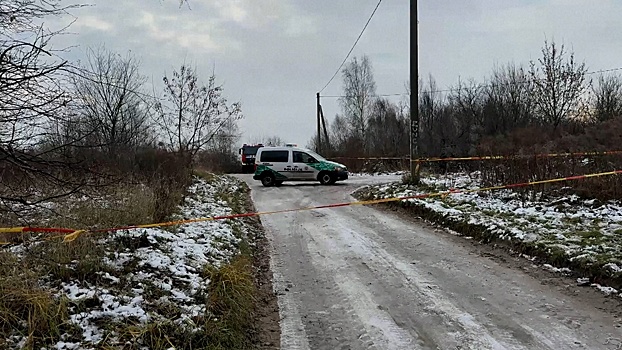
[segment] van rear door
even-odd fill
[[[262,150],[258,164],[266,167],[272,170],[277,180],[285,180],[291,178],[288,167],[290,158],[290,150]]]

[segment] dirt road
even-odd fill
[[[535,278],[521,270],[478,253],[473,245],[443,232],[405,220],[394,214],[371,207],[355,206],[263,216],[262,221],[271,241],[274,288],[277,293],[281,316],[281,348],[287,349],[622,349],[622,327],[614,316]],[[264,188],[249,175],[241,175],[251,186],[256,209],[262,211],[301,207],[354,200],[349,195],[358,187],[374,182],[392,180],[388,177],[356,177],[335,186],[321,186],[314,183],[290,183],[277,188]]]

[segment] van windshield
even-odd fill
[[[310,150],[306,150],[306,154],[307,153],[312,156],[317,160],[321,160],[325,161],[326,159],[320,155]]]
[[[256,154],[259,147],[243,147],[243,154],[246,155],[254,155]]]

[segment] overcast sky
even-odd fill
[[[306,145],[315,130],[315,93],[326,84],[342,61],[379,0],[190,0],[190,6],[179,7],[178,0],[86,0],[93,5],[71,12],[77,19],[69,30],[75,34],[63,36],[56,45],[76,45],[68,56],[71,60],[83,59],[86,48],[102,44],[124,55],[129,50],[142,60],[141,70],[160,89],[162,75],[178,68],[185,61],[196,67],[205,82],[213,70],[230,102],[240,101],[245,119],[239,123],[243,136],[240,142],[254,141],[261,137],[280,136],[284,141]],[[511,62],[527,65],[530,60],[537,60],[545,38],[552,39],[574,51],[578,59],[586,62],[589,71],[622,67],[622,30],[619,17],[622,12],[622,1],[590,0],[419,0],[419,72],[422,78],[432,74],[441,88],[446,88],[462,79],[484,80],[494,66]],[[351,56],[368,55],[373,65],[378,94],[403,94],[409,77],[410,0],[383,0]],[[324,98],[322,104],[329,121],[340,111],[336,98]],[[322,95],[340,95],[342,90],[342,80],[339,74],[324,91]],[[398,102],[404,96],[393,96],[392,101]]]

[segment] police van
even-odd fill
[[[260,180],[264,186],[279,186],[285,181],[318,181],[323,185],[329,185],[339,181],[348,179],[348,171],[345,165],[327,160],[323,157],[313,151],[289,145],[285,147],[262,147],[257,150],[255,161],[255,170],[253,179]]]

